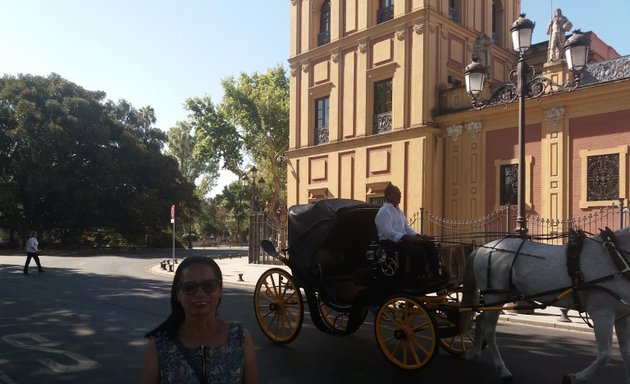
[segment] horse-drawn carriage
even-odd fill
[[[463,352],[467,336],[459,333],[459,286],[452,280],[430,281],[431,273],[423,255],[407,255],[380,247],[374,219],[379,207],[359,201],[343,199],[328,199],[311,204],[294,206],[289,210],[288,229],[288,248],[281,256],[269,242],[263,242],[263,247],[271,255],[278,258],[290,268],[290,272],[282,268],[271,268],[258,279],[254,295],[256,318],[264,334],[275,343],[289,343],[297,337],[303,322],[305,297],[314,325],[321,331],[331,335],[343,336],[355,332],[363,323],[371,310],[374,314],[374,330],[378,345],[388,360],[401,368],[412,370],[424,367],[435,357],[438,345],[455,355]]]
[[[305,297],[314,325],[327,334],[341,336],[351,334],[359,328],[370,313],[374,313],[374,331],[379,348],[390,362],[403,369],[418,370],[433,361],[439,346],[451,353],[475,358],[487,344],[499,374],[504,382],[511,382],[512,376],[500,356],[494,335],[500,310],[510,307],[506,303],[525,300],[534,307],[557,306],[574,309],[592,316],[599,354],[593,363],[578,373],[566,375],[562,383],[584,383],[610,358],[612,346],[612,329],[614,324],[626,367],[630,367],[630,226],[615,232],[606,229],[601,235],[584,238],[572,256],[568,246],[544,244],[509,235],[479,247],[468,258],[461,282],[427,281],[427,266],[408,259],[422,255],[405,255],[382,248],[379,244],[374,219],[379,207],[355,200],[332,199],[292,207],[289,212],[287,249],[278,253],[270,241],[263,241],[263,248],[291,269],[273,268],[262,274],[255,287],[254,304],[257,322],[265,335],[275,343],[289,343],[297,337],[303,324]],[[630,372],[625,383],[630,384]],[[472,321],[474,313],[481,313]]]

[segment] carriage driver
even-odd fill
[[[375,219],[379,240],[382,246],[389,249],[402,252],[408,255],[426,257],[430,268],[433,274],[432,280],[437,280],[447,278],[447,276],[442,276],[437,250],[433,241],[428,237],[417,233],[408,225],[406,216],[399,207],[401,196],[400,189],[391,183],[384,189],[384,203],[377,213]]]

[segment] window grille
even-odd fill
[[[587,159],[587,201],[613,200],[618,198],[619,190],[619,154],[609,154],[605,155],[589,156]]]

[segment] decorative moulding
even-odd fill
[[[447,127],[446,129],[449,139],[450,137],[453,141],[457,141],[457,140],[462,133],[463,131],[463,125],[459,124],[457,125],[452,125]]]
[[[366,53],[367,49],[367,40],[365,39],[363,39],[359,41],[358,44],[359,51],[362,53]]]
[[[401,25],[396,28],[396,32],[395,33],[398,40],[402,41],[405,39],[406,35],[407,26],[405,25]]]
[[[467,123],[465,126],[466,131],[470,134],[474,136],[475,136],[480,132],[482,127],[482,123],[479,121],[474,121]]]
[[[337,63],[339,60],[339,50],[337,49],[331,51],[331,61],[335,63]]]
[[[544,117],[545,121],[549,122],[556,123],[556,124],[563,118],[565,109],[562,107],[552,107],[552,108],[544,110]]]
[[[301,64],[302,71],[305,73],[308,73],[309,72],[309,68],[310,66],[308,62],[305,62]]]
[[[422,34],[424,30],[425,23],[425,19],[424,18],[420,18],[413,21],[413,28],[414,32],[418,34]]]

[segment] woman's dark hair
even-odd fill
[[[184,259],[176,270],[171,287],[171,295],[170,299],[171,307],[171,313],[168,318],[157,327],[145,335],[146,338],[155,337],[157,333],[165,331],[168,337],[172,339],[176,337],[177,331],[179,327],[185,319],[185,314],[182,306],[177,298],[177,293],[178,285],[181,281],[181,276],[184,270],[189,267],[196,264],[204,264],[210,266],[215,273],[219,282],[219,285],[222,289],[222,273],[220,267],[212,258],[203,256],[192,256]]]

